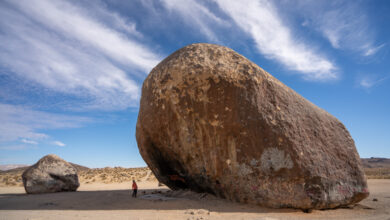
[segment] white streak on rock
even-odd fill
[[[285,153],[284,151],[277,148],[268,148],[266,149],[265,149],[261,157],[261,168],[264,172],[269,173],[275,171],[277,171],[283,168],[291,169],[293,166],[293,162],[291,159],[290,155]]]

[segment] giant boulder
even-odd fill
[[[34,194],[37,193],[48,193],[66,191],[76,191],[79,186],[79,182],[78,178],[77,171],[72,165],[59,157],[55,155],[51,154],[46,156],[42,158],[35,164],[23,172],[22,177],[25,190],[28,193]]]
[[[252,62],[229,48],[208,44],[193,44],[180,49],[168,57],[155,67],[144,81],[136,131],[136,136],[140,153],[159,181],[174,189],[189,189],[199,192],[209,192],[221,197],[240,202],[258,204],[270,207],[291,207],[305,209],[315,209],[332,208],[358,202],[368,196],[366,179],[353,140],[343,124],[330,114],[311,103]]]

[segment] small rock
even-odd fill
[[[194,215],[195,214],[194,211],[190,210],[188,210],[184,213],[187,214]]]
[[[356,205],[357,204],[352,204],[350,205],[340,206],[340,208],[347,209],[354,209]]]
[[[55,206],[55,204],[51,202],[48,202],[41,204],[41,206]]]

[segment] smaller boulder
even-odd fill
[[[76,191],[80,184],[78,179],[77,170],[69,163],[62,159],[56,155],[50,154],[40,159],[37,163],[33,165],[23,172],[22,176],[24,187],[27,193],[31,194],[42,193],[49,193],[67,191]]]

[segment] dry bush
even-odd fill
[[[379,168],[364,168],[366,175],[368,179],[390,179],[390,168],[381,167]]]
[[[114,183],[131,182],[133,179],[137,181],[152,181],[157,180],[151,172],[149,168],[130,168],[114,167],[115,168],[106,167],[104,168],[99,168],[86,170],[78,172],[80,182],[83,183],[88,184],[93,182]],[[97,179],[92,180],[95,176]],[[151,174],[148,176],[149,172]]]

